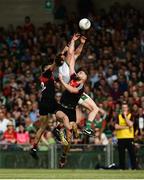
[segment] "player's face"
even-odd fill
[[[77,77],[81,80],[86,80],[87,78],[87,76],[85,72],[84,71],[80,71],[77,73]]]
[[[63,55],[61,55],[61,64],[63,64],[65,59],[65,56]]]

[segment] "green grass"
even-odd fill
[[[143,179],[144,177],[144,170],[132,170],[134,171],[128,170],[123,171],[121,170],[82,170],[76,169],[78,170],[56,170],[38,169],[0,169],[0,179]]]

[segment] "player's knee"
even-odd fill
[[[94,113],[98,113],[99,109],[96,105],[92,105],[94,106],[91,106],[91,111],[96,112]]]
[[[64,118],[63,112],[62,114],[61,111],[57,111],[56,114],[56,119],[61,120]]]

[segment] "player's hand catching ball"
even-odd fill
[[[80,41],[83,45],[85,43],[87,38],[85,36],[81,36]]]
[[[77,41],[75,40],[79,39],[80,35],[79,33],[75,33],[72,38],[72,40]]]

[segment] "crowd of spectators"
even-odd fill
[[[0,27],[0,122],[1,144],[5,143],[16,144],[20,145],[25,144],[32,144],[36,130],[40,123],[39,120],[38,101],[40,94],[40,89],[38,79],[40,72],[40,67],[43,61],[48,57],[54,58],[57,53],[67,44],[74,32],[80,32],[88,38],[83,51],[76,64],[76,68],[82,68],[88,73],[88,80],[85,88],[85,92],[90,95],[99,106],[106,110],[111,117],[108,121],[102,119],[98,114],[92,127],[95,129],[95,137],[87,140],[81,136],[78,140],[73,139],[74,144],[82,143],[86,142],[92,144],[104,145],[116,142],[114,130],[113,131],[114,118],[120,111],[120,104],[123,100],[127,101],[135,117],[135,134],[136,140],[142,143],[144,139],[144,52],[144,14],[130,5],[121,5],[116,3],[108,11],[102,10],[94,14],[89,14],[89,18],[93,24],[89,31],[80,31],[78,24],[78,19],[74,14],[65,20],[64,24],[57,25],[50,23],[46,23],[40,27],[36,27],[31,21],[30,17],[25,17],[24,25],[14,27],[11,25],[7,28]],[[47,145],[55,143],[49,128],[43,136],[40,144]],[[87,117],[87,111],[80,106],[81,120],[80,126],[84,126],[84,122]],[[56,82],[57,90],[56,97],[59,102],[61,94],[60,85],[58,81]],[[56,124],[56,120],[53,116],[49,116],[49,127],[52,127]],[[48,149],[43,147],[40,149]]]

